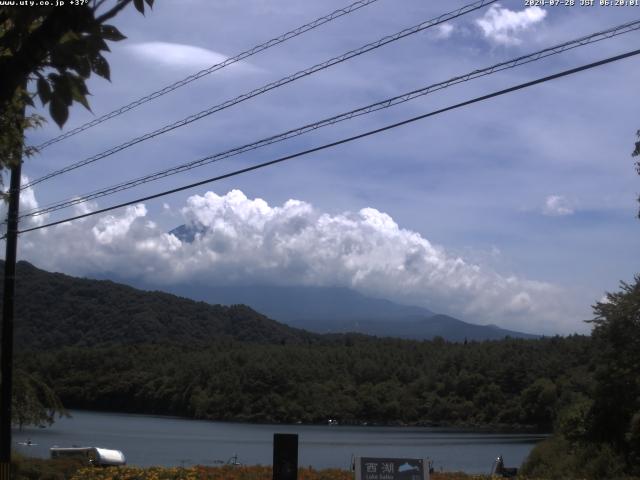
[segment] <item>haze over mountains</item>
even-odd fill
[[[357,332],[371,335],[413,339],[430,339],[439,336],[451,341],[478,340],[495,340],[510,336],[516,338],[537,338],[533,335],[504,329],[491,325],[477,325],[468,323],[447,315],[437,314],[421,307],[401,305],[387,300],[368,297],[347,288],[331,287],[269,286],[211,286],[169,286],[169,291],[178,295],[215,304],[244,304],[272,318],[294,327],[320,333],[334,333]]]
[[[438,314],[422,307],[401,305],[388,300],[368,297],[348,288],[332,287],[254,285],[250,286],[225,286],[177,285],[167,287],[168,291],[189,298],[215,304],[245,304],[269,317],[296,327],[319,333],[333,333],[356,332],[380,336],[389,336],[411,339],[429,339],[439,336],[451,341],[500,339],[509,336],[519,338],[536,338],[534,335],[503,329],[493,325],[474,325],[444,314]],[[197,235],[205,233],[207,227],[195,225],[181,225],[170,232],[184,242],[193,242]]]

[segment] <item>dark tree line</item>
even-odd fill
[[[323,343],[304,345],[276,345],[220,341],[205,347],[160,344],[87,348],[71,347],[43,352],[28,352],[21,361],[31,370],[37,371],[53,385],[66,407],[177,415],[205,419],[262,422],[289,422],[322,423],[333,417],[343,423],[360,423],[529,427],[550,430],[559,406],[571,403],[577,392],[591,389],[590,340],[580,336],[534,340],[514,340],[461,344],[448,343],[441,340],[418,342],[345,335]]]

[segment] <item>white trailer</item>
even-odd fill
[[[100,466],[118,466],[126,464],[126,460],[124,455],[121,451],[96,447],[59,447],[55,446],[50,448],[50,452],[51,458],[69,457],[85,459],[88,464]]]

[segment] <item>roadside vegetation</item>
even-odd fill
[[[640,476],[640,276],[636,276],[634,284],[623,284],[619,292],[607,294],[606,299],[593,306],[595,315],[591,349],[595,368],[593,375],[593,387],[559,410],[554,425],[554,436],[535,447],[522,469],[524,473],[545,478],[602,478],[613,479],[628,476]]]
[[[178,467],[171,468],[155,467],[146,468],[124,467],[96,468],[78,468],[71,473],[67,471],[58,473],[51,476],[52,467],[42,470],[44,476],[30,476],[19,473],[14,480],[160,480],[272,480],[272,470],[270,466],[233,467],[228,466],[214,467],[195,466],[182,468]],[[353,480],[354,474],[351,470],[329,469],[317,470],[310,468],[299,468],[298,473],[298,480]],[[491,480],[496,478],[483,475],[473,475],[457,472],[436,472],[431,475],[431,480]],[[544,480],[539,478],[517,476],[519,480]],[[41,468],[47,461],[38,464]]]

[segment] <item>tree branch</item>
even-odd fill
[[[114,17],[133,0],[123,0],[114,7],[103,14],[96,18],[97,23],[101,24],[110,19]],[[103,2],[99,2],[99,4],[101,3]]]

